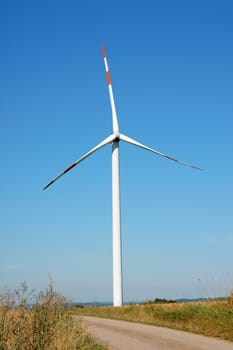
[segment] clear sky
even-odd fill
[[[111,145],[107,146],[83,162],[46,191],[41,190],[52,178],[111,133],[112,129],[111,112],[101,47],[104,43],[107,53],[120,127],[123,133],[157,150],[204,168],[203,172],[196,171],[121,142],[121,178],[124,299],[138,301],[160,297],[172,298],[226,295],[233,287],[233,163],[232,159],[233,145],[233,41],[233,2],[229,0],[161,1],[54,1],[8,1],[0,2],[0,151],[1,157],[0,190],[0,227],[1,243],[0,266],[0,289],[6,287],[15,288],[24,280],[32,288],[45,289],[50,275],[58,291],[75,301],[112,301],[111,169]]]

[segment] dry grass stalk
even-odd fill
[[[49,285],[45,292],[40,292],[36,297],[33,291],[29,293],[26,283],[22,283],[19,289],[12,293],[7,289],[0,296],[0,350],[91,350],[103,350],[105,348],[96,344],[94,340],[89,336],[86,330],[80,322],[74,321],[74,319],[67,311],[67,300],[54,291],[53,284],[50,280]],[[33,306],[28,305],[33,301]]]

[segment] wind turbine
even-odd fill
[[[121,224],[120,201],[120,183],[119,160],[119,142],[123,141],[151,152],[163,157],[194,169],[203,170],[195,165],[190,165],[182,161],[160,152],[144,145],[125,135],[120,133],[117,115],[115,105],[109,69],[108,66],[107,59],[104,47],[102,47],[102,51],[106,72],[112,115],[113,133],[68,167],[61,173],[57,176],[42,189],[45,190],[61,177],[67,173],[82,161],[103,147],[108,144],[112,144],[112,231],[113,239],[112,237],[113,251],[113,306],[122,306],[122,268],[121,245]]]

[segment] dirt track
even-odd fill
[[[233,350],[233,343],[222,341],[216,339],[180,331],[173,330],[165,328],[152,326],[141,324],[122,321],[90,317],[82,317],[83,321],[87,324],[89,331],[97,340],[100,343],[108,345],[113,350]]]

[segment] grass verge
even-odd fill
[[[119,307],[88,307],[72,309],[72,312],[78,315],[85,315],[116,319],[124,320],[171,328],[219,338],[224,340],[233,341],[233,294],[225,301],[216,301],[168,304],[158,304],[130,305]]]
[[[67,311],[67,300],[54,291],[52,282],[51,281],[45,292],[41,292],[37,295],[34,295],[34,292],[28,292],[28,288],[26,284],[22,283],[19,289],[12,293],[10,290],[6,289],[4,293],[0,294],[0,350],[107,350],[107,348],[96,343],[94,339],[90,337],[86,329],[80,321],[75,320]]]

